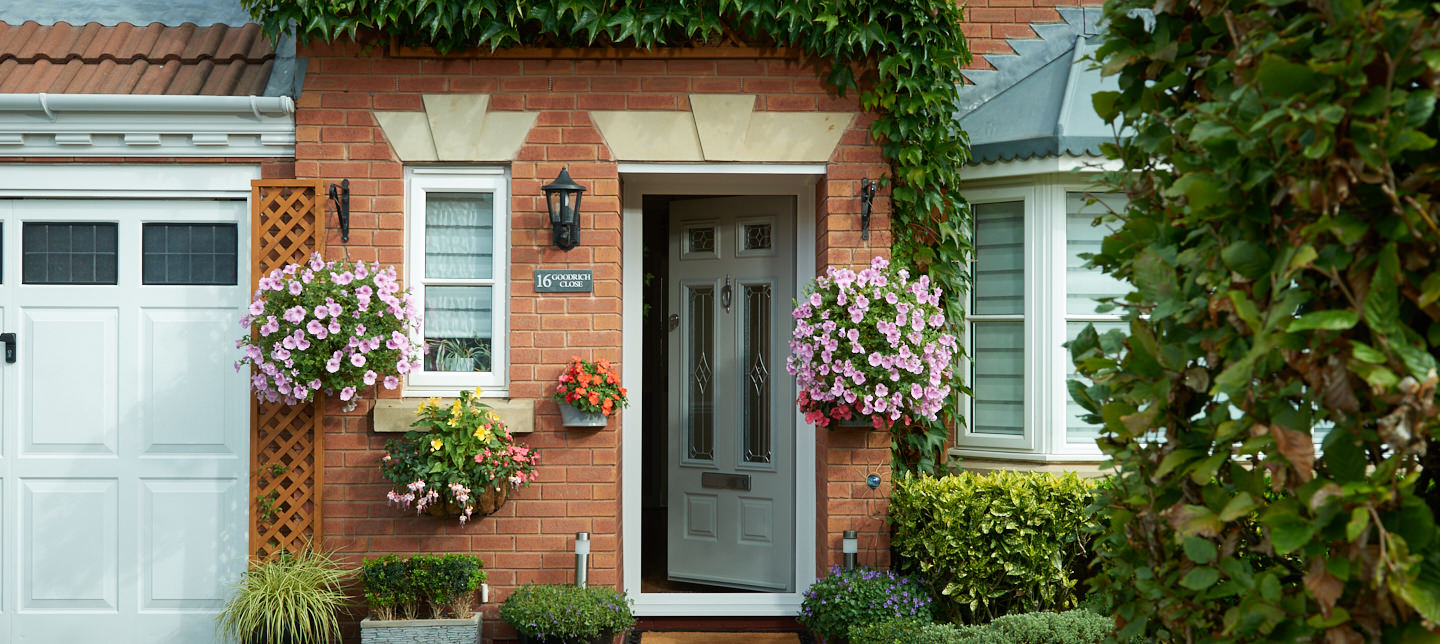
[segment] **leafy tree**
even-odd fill
[[[1440,545],[1436,536],[1437,350],[1440,346],[1440,220],[1435,107],[1440,76],[1440,7],[1404,0],[1142,2],[1115,0],[1105,5],[1109,36],[1097,55],[1105,72],[1118,75],[1120,90],[1095,96],[1096,110],[1131,135],[1106,151],[1125,167],[1106,181],[1130,197],[1119,228],[1090,261],[1136,288],[1114,303],[1126,312],[1129,333],[1084,331],[1070,346],[1076,366],[1089,383],[1071,382],[1072,395],[1104,429],[1099,443],[1120,471],[1099,498],[1109,526],[1096,543],[1101,571],[1094,586],[1116,600],[1121,635],[1173,641],[1400,641],[1440,632]]]

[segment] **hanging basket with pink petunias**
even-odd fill
[[[876,256],[869,268],[859,271],[831,267],[811,285],[793,313],[795,324],[786,369],[796,380],[799,393],[796,402],[809,422],[821,427],[853,418],[866,419],[875,429],[887,429],[898,423],[909,424],[920,419],[934,421],[950,393],[957,345],[956,337],[947,331],[946,320],[940,305],[941,289],[932,287],[926,274],[913,279],[907,270],[892,268],[887,260]]]
[[[401,290],[393,267],[382,268],[378,263],[324,261],[315,253],[306,264],[290,264],[259,279],[257,291],[240,325],[254,331],[235,344],[243,353],[235,368],[248,363],[255,367],[249,383],[258,400],[292,405],[309,402],[320,390],[339,397],[346,411],[356,408],[362,388],[378,384],[392,390],[400,385],[399,377],[421,367],[422,346],[413,340],[421,316],[408,291]]]

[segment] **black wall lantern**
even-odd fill
[[[542,187],[546,197],[550,220],[553,230],[553,244],[558,248],[567,251],[578,245],[580,232],[579,213],[582,194],[586,189],[575,183],[568,173],[568,168],[563,168],[555,181]]]

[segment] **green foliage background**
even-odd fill
[[[870,128],[891,166],[893,260],[928,273],[944,289],[947,319],[959,322],[968,281],[969,240],[961,233],[970,226],[969,210],[959,192],[959,170],[969,157],[966,139],[954,123],[954,104],[963,66],[971,60],[961,28],[961,7],[950,0],[241,0],[244,5],[272,36],[295,29],[298,38],[330,41],[347,36],[364,42],[380,34],[409,45],[430,44],[442,52],[469,48],[496,49],[520,45],[662,47],[715,42],[728,33],[771,40],[777,45],[798,48],[822,64],[827,83],[838,93],[859,89],[862,107],[879,115]],[[896,466],[938,472],[948,431],[941,422],[897,430],[892,435]]]
[[[938,478],[905,476],[895,478],[888,515],[892,527],[891,546],[897,568],[926,580],[937,594],[937,612],[957,623],[983,622],[1012,613],[1073,608],[1076,604],[1074,570],[1090,557],[1088,546],[1093,525],[1086,511],[1092,500],[1095,484],[1070,473],[1064,475],[999,471],[983,474],[966,471]]]
[[[1122,634],[1152,641],[1419,641],[1440,624],[1440,545],[1435,530],[1437,456],[1436,356],[1440,349],[1440,242],[1435,104],[1440,83],[1440,11],[1431,3],[1391,0],[1158,2],[1119,0],[1107,3],[1108,38],[1097,56],[1122,89],[1094,97],[1097,111],[1135,134],[1107,152],[1125,166],[1106,181],[1129,196],[1130,205],[1092,263],[1137,287],[1121,301],[1130,330],[1101,336],[1088,329],[1070,346],[1075,363],[1092,384],[1072,382],[1072,395],[1104,429],[1100,444],[1121,472],[1099,500],[1109,524],[1096,545],[1102,569],[1096,589],[1115,598]],[[1328,426],[1321,456],[1312,441]],[[1135,9],[1154,9],[1153,22]]]

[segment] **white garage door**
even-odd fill
[[[0,199],[0,331],[14,334],[14,356],[0,361],[0,582],[0,642],[208,642],[214,638],[214,617],[244,567],[247,545],[248,409],[246,375],[233,369],[239,318],[248,298],[248,239],[244,201]]]

